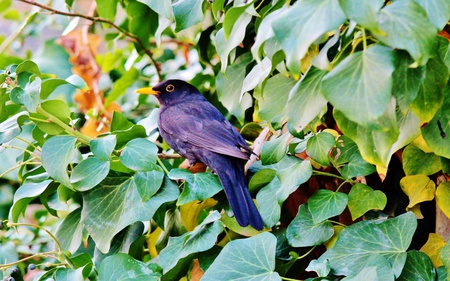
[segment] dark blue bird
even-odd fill
[[[181,80],[168,80],[158,84],[152,88],[144,88],[137,90],[138,93],[155,95],[160,103],[158,123],[160,133],[167,143],[182,156],[188,159],[190,166],[200,161],[210,167],[219,177],[237,222],[242,226],[250,225],[257,230],[263,229],[263,221],[252,199],[245,182],[244,169],[245,160],[249,158],[251,151],[243,138],[223,115],[211,104],[205,98],[195,87]]]

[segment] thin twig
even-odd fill
[[[158,65],[153,56],[153,52],[145,46],[144,42],[137,36],[115,24],[113,21],[108,20],[101,17],[93,17],[78,13],[66,12],[58,10],[52,8],[37,2],[33,0],[18,0],[20,1],[43,9],[49,11],[54,14],[64,15],[64,16],[84,18],[93,22],[98,22],[105,23],[110,25],[117,30],[133,40],[141,47],[148,56],[155,67],[157,76],[160,81],[162,80],[162,75]]]

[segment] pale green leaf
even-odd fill
[[[79,162],[81,156],[77,148],[75,148],[76,138],[71,136],[56,136],[46,141],[42,148],[41,160],[43,166],[46,170],[49,175],[53,178],[67,187],[72,187],[67,172],[67,167],[69,163],[75,163]]]
[[[58,240],[62,248],[71,252],[71,253],[75,253],[80,246],[82,241],[82,234],[83,226],[80,222],[81,216],[81,208],[78,208],[73,211],[62,221],[57,230],[55,236]]]
[[[330,166],[329,155],[331,150],[335,144],[335,139],[333,135],[327,132],[320,132],[308,139],[306,150],[306,153],[313,159],[320,164],[324,166]]]
[[[216,281],[219,277],[221,281],[243,280],[274,281],[282,281],[279,275],[275,270],[275,253],[277,240],[273,234],[265,232],[250,238],[234,240],[227,244],[202,277],[202,281]]]
[[[146,139],[141,138],[137,138],[128,142],[120,155],[120,159],[123,164],[128,168],[137,171],[147,171],[154,170],[156,166],[157,157],[157,153],[158,149],[156,145]]]
[[[98,280],[107,281],[118,281],[116,280],[125,281],[157,281],[161,280],[161,274],[155,270],[152,264],[145,264],[124,253],[119,253],[108,257],[103,260],[98,270]]]
[[[428,19],[432,23],[440,30],[444,28],[450,18],[450,2],[446,0],[414,0],[418,3],[424,8],[427,13]]]
[[[287,104],[287,113],[289,117],[289,122],[299,131],[304,129],[312,120],[320,115],[326,109],[327,103],[322,93],[321,86],[322,79],[327,72],[314,67],[311,67],[308,71],[289,93],[289,100]]]
[[[300,74],[300,61],[306,54],[310,45],[321,36],[328,31],[336,29],[344,22],[346,18],[337,0],[325,0],[321,1],[311,0],[296,1],[289,9],[284,12],[279,14],[277,18],[273,20],[272,25],[273,30],[277,39],[280,43],[286,55],[287,65],[291,72],[298,77]]]
[[[91,140],[89,144],[92,151],[96,157],[104,161],[110,160],[109,159],[113,151],[116,144],[116,136],[114,135],[109,135],[104,137]]]
[[[288,144],[288,140],[292,136],[288,133],[283,134],[283,135],[271,140],[264,143],[262,147],[261,152],[260,158],[262,162],[263,165],[268,165],[276,163],[280,161],[286,154]]]
[[[425,65],[430,57],[432,57],[434,51],[436,40],[437,28],[431,24],[427,17],[425,10],[414,0],[399,0],[385,6],[377,15],[376,20],[380,28],[386,34],[372,34],[379,40],[392,48],[403,49],[409,52],[418,65]]]
[[[379,45],[375,45],[365,50],[348,56],[323,78],[322,83],[322,88],[325,98],[338,110],[342,112],[349,119],[359,124],[366,126],[375,122],[386,110],[389,104],[392,85],[392,73],[394,70],[394,52],[389,48]]]
[[[73,188],[79,191],[86,191],[94,187],[100,183],[108,174],[110,169],[110,164],[109,160],[102,160],[96,157],[88,157],[77,165],[73,170],[70,178]]]
[[[407,256],[406,250],[408,249],[417,226],[417,221],[415,216],[411,211],[395,218],[382,221],[365,221],[359,222],[344,229],[340,234],[336,244],[319,258],[319,261],[329,260],[332,271],[337,275],[356,275],[365,267],[368,259],[377,254],[382,255],[390,264],[396,277],[402,272]]]
[[[161,168],[157,167],[155,170],[143,172],[138,172],[135,176],[135,183],[140,196],[143,202],[148,200],[154,195],[155,195],[160,188],[163,182],[164,177],[164,173]]]
[[[406,175],[415,175],[420,174],[431,175],[441,170],[441,164],[440,157],[432,153],[427,153],[423,151],[414,145],[410,143],[404,150],[402,155],[403,163],[403,168]]]
[[[175,31],[178,32],[185,29],[195,25],[199,23],[203,20],[203,15],[202,4],[203,0],[181,0],[174,3],[172,7],[173,11],[175,17],[176,25]]]
[[[136,0],[142,3],[147,5],[149,7],[154,11],[167,19],[172,20],[174,19],[174,17],[172,9],[172,1],[170,0]]]
[[[380,33],[379,27],[376,21],[376,16],[379,11],[382,7],[385,1],[381,0],[362,1],[356,0],[338,0],[344,12],[349,19],[353,20],[362,26],[370,30],[374,33]]]
[[[26,182],[15,192],[13,204],[9,214],[10,218],[13,222],[18,222],[19,216],[25,212],[26,208],[31,201],[42,194],[47,188],[52,181],[53,180],[45,180],[40,182]]]
[[[348,198],[347,194],[340,192],[334,192],[330,190],[323,189],[319,189],[315,194],[308,199],[308,208],[311,214],[312,218],[314,224],[318,224],[327,219],[341,214],[347,206]]]
[[[120,96],[124,95],[127,89],[136,81],[139,76],[139,72],[136,68],[132,67],[132,68],[123,74],[118,80],[114,82],[112,90],[108,95],[106,98],[105,102],[105,106],[106,106],[112,102],[116,101]]]

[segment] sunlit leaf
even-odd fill
[[[400,185],[403,191],[409,198],[409,203],[407,209],[412,207],[419,203],[426,201],[430,201],[434,198],[436,189],[436,185],[430,178],[425,175],[412,175],[410,176],[406,176],[400,180]]]
[[[288,132],[277,138],[271,140],[266,142],[263,144],[260,157],[263,165],[268,165],[276,163],[280,161],[286,154],[288,144],[288,140],[291,136]]]
[[[436,202],[441,210],[443,211],[446,216],[450,218],[450,182],[446,181],[439,184],[437,188],[435,196],[436,198]]]
[[[354,53],[350,55],[337,65],[334,69],[324,76],[322,84],[323,93],[325,97],[336,109],[340,111],[349,119],[361,125],[366,126],[375,123],[377,119],[383,115],[389,104],[392,85],[392,73],[394,70],[394,52],[389,48],[379,45],[374,45],[366,50]]]
[[[324,166],[330,166],[329,156],[330,150],[335,146],[335,140],[334,136],[329,133],[325,132],[320,132],[308,139],[306,151],[309,156],[313,159],[320,164]]]
[[[365,1],[351,0],[338,0],[344,12],[349,19],[353,20],[362,26],[369,29],[374,33],[382,33],[376,21],[377,14],[382,7],[384,3],[382,0]]]
[[[443,0],[416,0],[416,2],[420,4],[425,10],[427,13],[429,21],[435,25],[439,30],[443,29],[447,22],[450,17],[450,2]]]
[[[385,34],[373,34],[376,38],[385,44],[391,47],[408,51],[418,65],[425,65],[431,56],[435,48],[437,28],[431,24],[427,17],[425,10],[416,2],[412,0],[402,0],[400,1],[395,1],[381,9],[376,18],[378,24]]]
[[[172,7],[176,22],[176,27],[175,31],[177,32],[197,24],[203,20],[202,0],[181,0],[174,3]]]
[[[183,224],[187,231],[192,231],[198,224],[201,213],[205,211],[205,210],[214,206],[218,203],[214,198],[209,198],[202,201],[193,201],[189,203],[180,206],[180,210],[181,218]]]
[[[439,234],[433,233],[429,233],[428,239],[426,243],[424,244],[420,250],[422,252],[426,253],[431,260],[433,264],[434,267],[437,268],[443,265],[440,255],[441,250],[446,244],[446,243],[443,238]]]
[[[148,6],[157,13],[167,19],[172,20],[174,17],[172,9],[172,1],[170,0],[138,0],[138,1],[147,5]]]
[[[287,106],[287,113],[289,117],[289,122],[298,130],[302,130],[317,116],[326,109],[327,102],[323,96],[321,89],[321,81],[327,72],[314,67],[311,67],[301,80],[297,82],[290,92],[289,95],[289,100]]]
[[[308,0],[296,1],[291,7],[284,12],[279,14],[277,18],[273,20],[272,25],[276,38],[280,43],[286,55],[287,65],[292,73],[298,77],[300,74],[300,61],[306,54],[310,45],[321,36],[328,31],[336,29],[341,24],[345,21],[345,16],[337,0],[326,0],[322,1]]]
[[[239,280],[253,280],[276,281],[282,280],[275,270],[275,259],[276,239],[273,234],[266,232],[250,238],[234,240],[228,243],[220,253],[201,279],[205,281],[215,281],[220,275],[220,280],[224,281]]]

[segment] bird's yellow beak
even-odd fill
[[[153,88],[149,87],[144,87],[146,88],[141,88],[136,90],[135,92],[140,94],[155,95],[159,95],[160,93],[159,91],[155,91]]]

